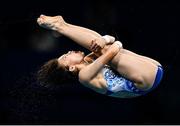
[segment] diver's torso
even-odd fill
[[[85,86],[95,91],[95,92],[110,96],[114,97],[123,98],[130,98],[139,96],[142,94],[137,93],[137,89],[134,85],[133,82],[130,81],[120,75],[115,71],[110,68],[111,67],[105,66],[97,75],[91,82],[87,84],[82,84]]]

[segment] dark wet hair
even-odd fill
[[[42,86],[49,87],[60,86],[66,84],[68,84],[75,81],[77,82],[78,80],[78,73],[73,73],[68,70],[70,68],[68,68],[64,66],[59,65],[58,60],[57,58],[50,60],[43,65],[37,73],[37,79]]]

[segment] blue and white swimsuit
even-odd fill
[[[130,97],[134,97],[138,96],[143,95],[149,92],[158,86],[162,78],[163,74],[163,70],[161,66],[158,66],[158,70],[157,72],[155,81],[152,88],[147,91],[143,91],[137,88],[134,84],[135,83],[123,77],[115,71],[110,68],[111,67],[105,66],[103,69],[103,74],[105,81],[106,79],[107,86],[107,90],[106,95],[117,97],[127,98]]]

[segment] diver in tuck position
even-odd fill
[[[56,31],[60,34],[65,36],[71,39],[78,44],[93,52],[85,56],[84,52],[78,51],[70,51],[57,58],[51,60],[45,63],[41,68],[38,73],[38,79],[47,86],[53,84],[59,84],[63,83],[63,81],[71,79],[76,79],[83,85],[99,93],[114,97],[125,98],[129,98],[143,95],[149,92],[158,86],[162,78],[163,74],[163,70],[161,64],[157,61],[148,57],[140,55],[128,50],[123,48],[122,43],[118,41],[115,41],[115,37],[108,35],[102,36],[96,32],[92,30],[82,27],[70,24],[64,21],[63,16],[48,16],[42,15],[36,20],[41,27]]]

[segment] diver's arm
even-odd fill
[[[92,63],[86,67],[82,69],[79,73],[79,81],[83,83],[85,83],[91,81],[98,73],[104,66],[106,64],[113,59],[113,58],[119,51],[121,47],[119,46],[118,42],[114,42],[116,43],[112,44],[106,52],[98,58]]]
[[[91,52],[91,53],[84,57],[84,60],[89,63],[91,63],[97,58],[99,57],[93,52]]]

